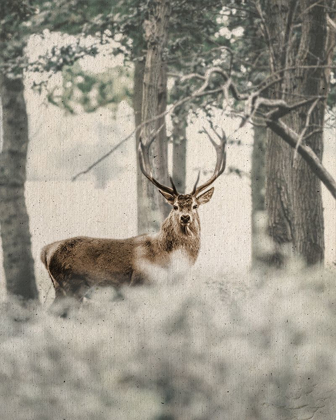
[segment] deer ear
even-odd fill
[[[168,193],[161,190],[158,191],[163,195],[163,196],[169,204],[173,205],[175,200],[175,197],[172,195]]]
[[[214,187],[211,188],[211,189],[205,192],[198,197],[196,198],[199,205],[204,204],[208,202],[209,202],[212,197],[214,191]]]

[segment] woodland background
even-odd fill
[[[0,180],[1,272],[0,383],[1,419],[109,418],[142,419],[332,419],[335,408],[335,326],[336,199],[335,85],[336,5],[332,0],[234,1],[100,0],[0,1],[0,71],[1,129]],[[157,230],[169,210],[138,169],[136,147],[141,130],[146,140],[156,131],[152,161],[156,177],[166,183],[170,172],[180,192],[190,191],[200,169],[204,179],[213,171],[215,156],[203,130],[224,129],[228,137],[228,159],[226,173],[216,181],[214,199],[201,210],[202,248],[199,259],[182,284],[161,284],[149,290],[125,290],[125,301],[113,302],[113,293],[105,290],[68,319],[57,319],[46,311],[53,298],[50,281],[39,259],[40,248],[51,241],[78,235],[120,238]]]

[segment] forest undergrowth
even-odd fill
[[[333,419],[336,411],[335,376],[336,316],[336,298],[335,271],[298,271],[294,270],[281,272],[193,274],[183,283],[150,287],[123,289],[123,299],[116,300],[113,291],[106,289],[99,291],[66,319],[54,317],[45,306],[22,308],[13,302],[0,304],[0,420],[144,419],[148,420],[199,419],[271,420],[292,419]]]

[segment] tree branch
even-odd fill
[[[134,134],[145,126],[145,125],[157,120],[167,115],[172,113],[176,108],[193,99],[194,98],[213,94],[222,92],[222,87],[216,88],[218,89],[206,90],[209,83],[209,81],[213,72],[210,71],[205,74],[207,75],[198,77],[206,80],[205,81],[202,86],[198,89],[191,95],[176,102],[173,106],[162,113],[144,122],[139,125],[126,137],[119,143],[111,149],[105,154],[97,160],[84,170],[78,173],[72,177],[72,181],[76,181],[80,176],[86,174],[92,170],[96,166],[108,157],[113,153],[123,144],[131,138]],[[162,125],[155,133],[155,136],[162,129]]]
[[[85,174],[89,172],[96,166],[104,160],[113,153],[119,148],[128,140],[132,137],[135,131],[132,132],[132,133],[125,138],[110,150],[105,154],[84,170],[78,173],[74,176],[73,176],[71,180],[74,181],[76,181],[78,177]]]
[[[322,164],[320,160],[309,146],[301,144],[299,144],[299,135],[296,133],[289,127],[281,121],[276,121],[272,119],[266,119],[265,120],[266,124],[270,129],[284,140],[288,144],[294,149],[298,146],[298,151],[302,157],[307,163],[315,174],[322,182],[330,192],[336,200],[336,182],[332,176]]]
[[[320,99],[316,99],[312,104],[309,109],[307,114],[306,119],[305,125],[299,136],[295,149],[294,156],[294,160],[296,160],[297,156],[298,149],[301,144],[307,130],[309,126],[310,120],[311,115],[319,100]]]
[[[288,114],[292,111],[305,105],[307,105],[314,102],[318,100],[322,100],[327,99],[323,96],[315,96],[308,99],[289,105],[284,101],[282,101],[283,103],[278,106],[278,108],[266,114],[266,118],[269,119],[276,121]],[[269,106],[271,105],[266,105]]]
[[[178,101],[169,109],[162,113],[140,124],[125,138],[120,143],[114,147],[85,170],[72,177],[73,182],[81,175],[85,174],[109,156],[128,140],[139,130],[147,124],[174,112],[176,108],[193,99],[201,96],[210,95],[221,92],[226,100],[228,92],[238,101],[246,101],[246,105],[242,123],[240,127],[254,115],[258,112],[259,107],[275,108],[270,111],[265,115],[261,114],[265,120],[265,124],[275,133],[281,137],[285,142],[298,151],[303,158],[333,196],[336,200],[336,182],[323,165],[320,160],[314,152],[309,146],[302,144],[309,123],[310,115],[317,104],[319,100],[325,100],[324,96],[315,96],[290,105],[285,100],[268,99],[260,96],[263,91],[275,83],[279,81],[279,77],[272,79],[266,84],[265,81],[258,86],[258,89],[249,95],[240,93],[236,85],[224,70],[219,67],[212,67],[206,71],[205,75],[194,73],[181,77],[181,83],[193,79],[203,80],[203,84],[189,96]],[[306,120],[306,124],[300,136],[279,119],[298,108],[308,104],[312,104],[308,112]],[[220,74],[224,80],[224,84],[217,88],[208,90],[211,78],[213,74]]]

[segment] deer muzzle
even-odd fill
[[[190,215],[181,215],[180,219],[180,223],[184,225],[186,225],[190,223],[191,222],[191,218]]]

